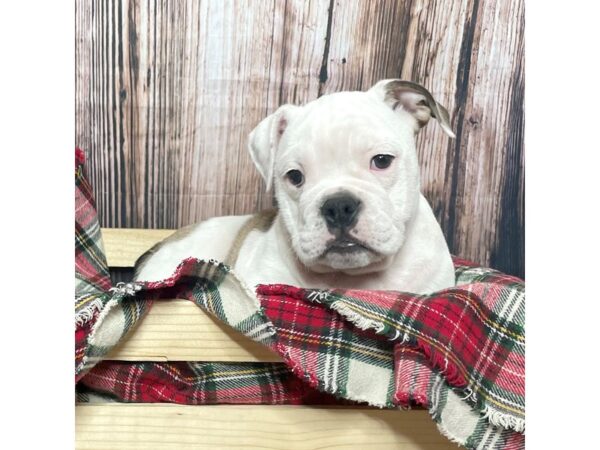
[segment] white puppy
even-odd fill
[[[146,253],[136,264],[136,280],[152,281],[169,277],[184,258],[215,259],[230,264],[239,277],[250,286],[262,283],[282,283],[305,287],[326,288],[330,287],[395,290],[426,293],[452,286],[455,282],[453,266],[446,242],[429,205],[420,192],[419,170],[415,146],[415,136],[431,117],[436,118],[445,132],[453,138],[447,111],[421,85],[401,80],[383,80],[366,92],[343,92],[323,96],[303,106],[284,105],[257,125],[249,136],[249,152],[269,190],[273,185],[279,212],[254,216],[230,216],[211,219],[181,230]]]

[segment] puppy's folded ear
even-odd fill
[[[295,112],[300,107],[292,105],[283,105],[272,114],[260,122],[249,135],[248,147],[251,157],[259,172],[265,181],[267,191],[271,188],[273,175],[275,155],[282,136]]]
[[[419,84],[408,81],[396,79],[389,79],[378,82],[368,91],[379,98],[387,104],[394,110],[402,109],[412,114],[416,121],[418,127],[416,131],[426,125],[431,117],[436,118],[446,134],[452,138],[456,138],[451,128],[449,114],[445,107],[437,102],[428,90]]]

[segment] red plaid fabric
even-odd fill
[[[462,396],[467,398],[498,425],[524,430],[524,308],[522,284],[520,280],[489,269],[471,266],[457,266],[458,280],[467,284],[427,296],[417,296],[399,292],[338,290],[318,291],[279,285],[258,286],[257,292],[267,315],[274,324],[290,365],[302,367],[304,377],[319,389],[328,391],[335,382],[346,397],[349,393],[343,383],[351,369],[340,365],[333,379],[327,382],[328,374],[323,372],[325,358],[335,359],[330,348],[349,353],[358,353],[363,360],[384,367],[393,351],[394,392],[387,405],[421,405],[439,413],[446,406],[435,398],[449,395],[436,387],[440,385],[440,374],[451,386],[467,388]],[[476,447],[488,439],[503,448],[522,448],[525,436],[505,429],[500,432],[480,423],[475,426],[469,440]],[[367,353],[352,347],[364,343],[369,347]],[[362,329],[347,329],[347,322],[360,325]],[[344,333],[344,329],[360,339],[356,341]],[[343,318],[336,320],[336,312]]]
[[[421,405],[427,407],[443,434],[468,448],[519,449],[524,448],[524,434],[514,431],[524,428],[524,295],[521,281],[492,270],[457,264],[457,279],[460,286],[427,296],[417,296],[400,292],[336,290],[322,291],[279,285],[259,286],[256,297],[247,291],[227,266],[211,261],[185,260],[170,279],[153,283],[132,283],[109,292],[100,240],[92,218],[82,230],[91,238],[83,236],[77,240],[84,258],[78,259],[86,270],[77,269],[81,280],[76,289],[76,353],[78,388],[98,392],[120,401],[163,401],[190,404],[230,403],[329,403],[336,397],[382,407]],[[138,321],[156,298],[186,298],[247,336],[279,352],[286,364],[142,363],[99,362],[102,358]],[[96,216],[88,208],[94,204],[88,201],[84,217]],[[115,310],[120,320],[107,320]]]
[[[81,286],[77,288],[78,293],[87,292],[104,292],[112,287],[100,235],[100,228],[97,218],[94,199],[91,187],[84,175],[83,170],[84,155],[82,150],[76,148],[75,171],[75,201],[76,205],[75,216],[75,247],[76,269],[76,280],[88,284],[85,288]]]
[[[107,292],[112,286],[101,240],[100,227],[98,222],[92,190],[83,172],[84,154],[82,150],[76,148],[75,157],[75,278],[76,283],[75,292],[75,312],[77,328],[75,334],[75,360],[76,368],[82,366],[87,346],[87,338],[91,331],[91,327],[99,312],[109,298]]]
[[[165,402],[192,405],[215,404],[290,404],[294,405],[311,404],[350,404],[351,402],[338,400],[334,396],[323,393],[311,387],[295,376],[286,364],[280,363],[210,363],[180,362],[160,363],[146,362],[134,363],[110,361],[103,361],[93,368],[83,379],[80,385],[92,392],[101,393],[122,402],[153,403]]]

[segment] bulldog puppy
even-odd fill
[[[136,280],[153,281],[169,277],[184,258],[213,259],[228,262],[241,280],[251,287],[263,283],[281,283],[304,287],[397,290],[423,294],[455,285],[454,269],[446,242],[429,204],[420,192],[420,179],[415,143],[416,134],[433,116],[439,123],[443,131],[453,138],[448,113],[424,87],[411,82],[393,79],[380,81],[366,92],[341,92],[323,96],[303,106],[284,105],[259,123],[249,136],[249,152],[268,189],[274,187],[278,211],[269,215],[218,217],[183,229],[144,254],[136,264]]]

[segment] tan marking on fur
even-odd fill
[[[156,253],[165,245],[171,243],[176,242],[186,237],[191,234],[198,224],[193,224],[181,228],[171,235],[163,240],[157,243],[143,254],[137,259],[134,265],[134,269],[135,277],[137,277],[150,257]]]
[[[424,96],[425,100],[418,102],[413,109],[409,110],[415,117],[418,123],[421,128],[426,125],[432,116],[444,127],[451,131],[451,127],[449,114],[445,107],[437,102],[426,88],[416,83],[404,80],[391,80],[385,87],[386,90],[385,101],[390,102],[395,102],[392,109],[395,109],[400,102],[399,99],[403,92],[412,92],[420,94]]]
[[[269,209],[257,213],[249,218],[239,231],[225,260],[224,263],[232,267],[234,267],[239,255],[240,250],[248,234],[255,229],[264,232],[268,230],[272,225],[277,214],[277,209]]]
[[[257,229],[263,232],[268,230],[271,226],[277,214],[277,209],[270,209],[256,213],[249,218],[238,232],[229,252],[227,256],[223,262],[233,268],[238,257],[241,247],[247,236],[252,230]],[[183,239],[192,233],[192,231],[200,224],[192,224],[178,230],[170,236],[156,244],[137,259],[135,263],[135,276],[137,277],[151,256],[157,253],[164,245],[178,241]]]

